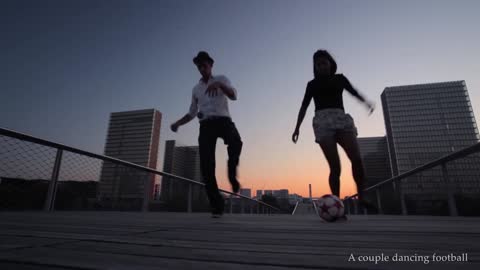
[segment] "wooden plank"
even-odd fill
[[[83,270],[87,270],[84,268],[80,268],[64,267],[52,265],[46,265],[30,264],[23,262],[20,261],[16,262],[1,262],[0,260],[0,269],[11,270],[9,269],[20,270],[43,270],[47,269],[58,270],[70,270],[74,269]]]
[[[141,270],[146,269],[196,269],[221,270],[225,269],[238,270],[245,270],[246,266],[250,270],[285,270],[285,267],[274,266],[265,264],[255,265],[238,264],[227,262],[213,262],[205,260],[193,260],[177,258],[172,258],[149,256],[144,256],[121,254],[104,253],[46,248],[38,248],[34,249],[24,250],[11,255],[6,259],[4,254],[0,254],[0,263],[16,262],[19,263],[24,262],[32,265],[45,266],[45,269],[49,269],[48,266],[66,267],[70,267],[74,269],[137,269]],[[327,268],[317,268],[321,270]],[[306,268],[297,268],[301,270]]]
[[[74,269],[98,269],[112,266],[101,262],[102,255],[109,260],[119,260],[115,267],[142,269],[159,266],[143,262],[161,262],[183,269],[194,266],[223,269],[236,269],[247,267],[256,269],[294,267],[302,268],[359,269],[365,268],[384,269],[403,269],[407,267],[428,267],[425,269],[480,269],[480,219],[460,217],[382,216],[352,216],[347,223],[323,223],[318,217],[305,215],[301,216],[281,215],[270,216],[256,215],[227,215],[220,219],[211,219],[207,213],[143,213],[121,212],[56,212],[52,213],[34,212],[1,212],[0,220],[0,266],[22,263],[21,267],[70,267]],[[377,264],[348,262],[348,254],[375,256],[383,253],[390,256],[396,253],[403,255],[427,255],[435,253],[443,254],[469,252],[470,263],[439,263],[424,265],[417,263]],[[82,262],[81,258],[97,258],[90,262]],[[44,258],[37,254],[45,254]]]
[[[244,243],[259,242],[263,241],[267,243],[280,244],[285,243],[291,245],[309,245],[316,242],[320,243],[323,241],[339,243],[346,242],[354,244],[358,242],[368,244],[389,245],[393,242],[400,245],[402,244],[421,245],[427,243],[430,245],[439,245],[448,243],[451,247],[460,246],[480,249],[480,235],[474,234],[468,235],[457,233],[431,233],[427,234],[406,232],[364,232],[360,231],[348,232],[328,231],[330,232],[318,231],[272,231],[268,232],[262,231],[236,231],[232,228],[215,228],[217,227],[180,229],[178,228],[158,228],[153,231],[132,231],[128,232],[122,231],[122,233],[113,231],[92,229],[84,230],[81,226],[68,230],[60,228],[51,228],[41,229],[36,226],[31,226],[31,228],[23,227],[20,229],[8,229],[2,228],[0,234],[6,235],[44,237],[82,240],[83,239],[115,239],[115,237],[130,236],[135,235],[137,239],[158,239],[207,241],[211,238],[221,242],[238,241]],[[104,238],[109,235],[112,238]]]
[[[0,235],[0,252],[9,250],[18,249],[22,249],[41,246],[64,243],[66,241],[59,239],[44,238],[28,237],[20,237],[16,236]]]
[[[220,252],[215,256],[211,253],[205,253],[207,257],[192,252],[188,250],[182,252],[168,253],[164,251],[152,250],[147,248],[143,250],[118,250],[108,246],[106,251],[101,251],[98,245],[95,250],[74,250],[50,248],[39,248],[24,250],[11,254],[8,258],[4,258],[5,254],[0,255],[0,262],[8,261],[25,262],[82,268],[109,269],[223,269],[272,269],[293,269],[394,269],[405,269],[405,267],[427,269],[461,269],[478,269],[479,263],[433,263],[426,265],[421,262],[413,263],[382,263],[378,264],[368,263],[348,262],[346,258],[342,258],[329,255],[309,256],[292,256],[290,261],[286,258],[282,260],[282,256],[275,256],[258,253],[240,253]]]
[[[298,217],[286,216],[288,217],[276,216],[266,217],[250,216],[244,215],[240,217],[231,216],[227,215],[219,221],[214,221],[207,215],[192,214],[192,217],[184,218],[185,214],[179,215],[157,214],[157,217],[151,218],[147,218],[127,213],[118,213],[113,215],[108,213],[104,214],[73,216],[60,216],[38,217],[32,224],[61,224],[65,227],[72,225],[76,226],[81,223],[84,226],[91,225],[92,227],[116,230],[116,228],[122,229],[127,228],[138,229],[139,231],[144,229],[149,230],[160,226],[164,228],[185,228],[192,227],[190,223],[194,222],[198,227],[214,225],[218,227],[229,227],[235,230],[240,230],[244,231],[253,230],[257,231],[284,230],[292,230],[301,231],[314,230],[316,231],[321,230],[326,232],[333,231],[344,231],[393,232],[397,231],[402,232],[433,233],[431,232],[446,233],[450,232],[459,233],[475,233],[480,234],[479,219],[472,220],[466,219],[452,222],[434,219],[430,221],[420,220],[403,220],[393,221],[390,219],[380,219],[364,220],[353,217],[347,223],[322,223],[316,218],[306,218],[298,220]],[[22,220],[21,217],[16,221],[19,223],[30,223],[29,220]],[[15,221],[8,217],[2,216],[1,226],[3,220]]]

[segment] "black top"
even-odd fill
[[[354,97],[361,97],[358,93],[353,87],[347,78],[342,74],[336,74],[332,76],[321,76],[314,79],[309,82],[307,86],[304,98],[301,106],[307,108],[310,102],[313,97],[315,104],[315,111],[324,109],[329,108],[335,108],[344,109],[343,105],[343,101],[342,94],[344,89],[351,93]]]

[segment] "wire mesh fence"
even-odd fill
[[[98,206],[97,199],[97,190],[100,179],[100,172],[102,161],[98,159],[88,157],[78,154],[65,151],[62,156],[62,157],[56,191],[54,209],[57,210],[89,210],[94,209]]]
[[[5,210],[39,210],[43,209],[49,184],[51,179],[53,166],[55,159],[56,149],[36,144],[5,136],[0,135],[0,209]]]
[[[210,207],[203,185],[179,179],[175,176],[166,176],[160,177],[161,172],[146,169],[140,166],[133,166],[129,163],[98,155],[67,147],[62,148],[53,143],[42,144],[6,135],[0,133],[0,210],[104,210],[127,211],[169,211],[210,212]],[[266,213],[269,206],[250,199],[224,194],[226,202],[226,212],[237,213]]]
[[[377,209],[360,209],[358,198],[350,198],[344,202],[351,214],[357,213],[361,214],[365,213],[372,214],[380,213],[385,214],[435,215],[451,215],[474,216],[480,215],[480,156],[477,152],[456,159],[437,164],[433,167],[423,170],[417,172],[412,175],[398,179],[369,190],[365,194],[365,198]],[[424,165],[419,163],[414,165],[417,167]]]
[[[140,166],[134,166],[130,163],[66,147],[62,148],[53,143],[40,143],[1,133],[0,138],[0,210],[74,210],[167,211],[208,212],[210,209],[203,185],[182,179]],[[478,153],[472,153],[436,165],[394,182],[383,185],[368,192],[369,198],[383,213],[396,214],[400,213],[445,215],[454,212],[463,215],[480,215],[480,157]],[[254,200],[225,193],[225,212],[238,213],[264,213],[272,207]],[[348,209],[355,209],[355,200],[346,201]],[[164,175],[160,182],[160,174]]]

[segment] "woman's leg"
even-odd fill
[[[329,182],[332,194],[336,195],[338,198],[340,195],[340,180],[341,166],[337,148],[337,143],[334,137],[335,136],[323,137],[319,142],[321,148],[328,162],[330,169]]]
[[[363,192],[362,192],[365,187],[365,176],[363,164],[358,144],[355,132],[338,132],[337,135],[337,141],[345,151],[352,164],[352,172],[354,180],[356,184],[360,200],[363,201]]]

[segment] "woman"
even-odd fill
[[[313,98],[315,105],[315,116],[313,119],[313,127],[315,135],[315,140],[320,146],[328,162],[330,168],[329,183],[332,193],[338,197],[340,194],[340,176],[341,168],[339,156],[337,149],[337,142],[344,149],[351,162],[353,175],[358,191],[360,204],[365,207],[371,208],[373,206],[365,200],[363,191],[365,181],[364,170],[357,140],[357,130],[354,124],[352,117],[344,112],[343,100],[342,95],[344,89],[361,101],[368,107],[370,114],[374,111],[374,105],[368,101],[354,89],[346,77],[342,74],[336,74],[337,64],[331,55],[325,50],[318,50],[313,56],[313,61],[314,79],[307,84],[306,92],[299,112],[295,130],[292,136],[292,140],[295,144],[298,139],[300,126],[305,116],[306,111]]]

